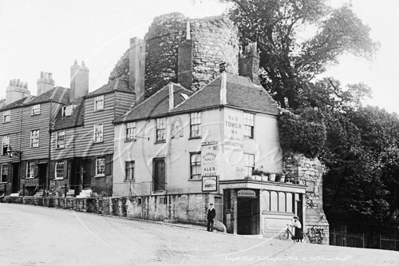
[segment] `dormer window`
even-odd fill
[[[70,106],[66,106],[62,107],[62,117],[72,116],[71,115],[76,106],[74,105],[68,105]]]
[[[6,110],[8,111],[4,111],[3,114],[3,123],[7,123],[11,121],[10,112],[10,110]]]
[[[96,111],[103,110],[104,108],[104,96],[102,95],[100,96],[98,96],[94,98],[94,111]]]
[[[38,104],[33,106],[32,105],[31,114],[32,115],[39,115],[40,113],[40,104]]]

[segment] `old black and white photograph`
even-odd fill
[[[347,265],[399,265],[399,93],[396,76],[399,71],[399,0],[192,0],[0,0],[0,265],[30,266],[169,265],[274,265],[278,266]]]

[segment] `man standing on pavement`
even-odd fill
[[[216,216],[216,212],[214,208],[213,207],[213,203],[210,203],[209,210],[208,208],[207,215],[207,231],[212,232],[213,232],[213,230],[214,220]]]

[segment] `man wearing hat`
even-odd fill
[[[216,212],[214,208],[213,207],[213,203],[210,203],[209,210],[208,208],[207,215],[207,231],[212,232],[213,232],[213,230],[214,220],[216,216]]]
[[[297,242],[302,242],[303,236],[302,227],[298,217],[296,216],[293,217],[293,222],[291,226],[295,228],[294,237],[293,235],[292,239]]]

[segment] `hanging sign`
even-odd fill
[[[204,192],[208,192],[217,191],[217,176],[203,176],[202,181],[202,191]]]

